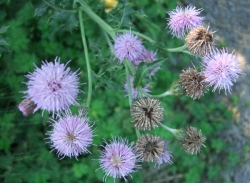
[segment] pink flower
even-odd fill
[[[113,138],[109,145],[108,142],[104,141],[106,145],[102,147],[105,149],[101,152],[101,156],[99,160],[101,168],[105,173],[104,180],[105,182],[108,175],[109,176],[110,176],[114,178],[114,179],[119,178],[123,178],[127,183],[127,179],[124,177],[127,176],[136,171],[136,169],[140,167],[139,166],[135,164],[140,160],[136,159],[139,157],[135,153],[134,147],[133,144],[128,144],[128,142],[126,139],[122,139],[121,137],[116,138]]]
[[[46,110],[54,112],[58,112],[62,110],[68,109],[70,105],[77,105],[76,99],[77,95],[80,91],[79,88],[78,75],[78,71],[71,73],[70,68],[66,68],[67,64],[60,64],[60,59],[56,58],[54,63],[48,62],[43,62],[41,68],[36,67],[35,71],[33,73],[29,73],[26,77],[30,80],[26,83],[28,87],[28,91],[23,92],[27,94],[27,98],[31,98],[32,101],[37,105],[34,112],[41,108],[42,110]]]
[[[167,12],[169,14],[170,18],[166,19],[168,20],[168,27],[170,28],[172,35],[177,37],[178,38],[182,38],[185,36],[185,32],[189,30],[190,29],[197,27],[201,25],[204,18],[204,17],[197,16],[204,10],[202,9],[196,9],[194,6],[190,5],[189,5],[183,9],[182,7],[178,6],[174,10]]]
[[[144,48],[141,40],[139,40],[137,35],[133,35],[132,32],[127,32],[127,33],[120,35],[115,39],[114,48],[114,53],[117,59],[118,58],[121,64],[124,59],[127,59],[132,62],[139,58],[142,53]]]
[[[46,134],[49,135],[48,139],[50,140],[52,150],[57,150],[57,154],[63,158],[66,156],[70,157],[74,156],[76,159],[80,154],[85,153],[90,153],[87,149],[87,147],[91,145],[93,141],[93,132],[90,127],[88,123],[89,119],[87,118],[87,114],[83,114],[86,116],[81,116],[83,115],[81,111],[79,111],[79,115],[72,115],[70,109],[63,114],[61,115],[59,120],[57,121],[51,118],[53,129]]]
[[[149,51],[144,48],[142,54],[134,61],[134,65],[137,66],[142,62],[152,62],[156,60],[156,52],[150,51]]]
[[[132,99],[136,99],[138,96],[138,92],[137,88],[133,88],[133,85],[134,77],[130,76],[130,82],[132,97]],[[148,83],[145,87],[141,88],[146,92],[151,92],[149,89],[151,83]],[[125,91],[126,91],[126,95],[124,96],[128,96],[128,85],[127,81],[124,85]],[[146,95],[142,94],[142,97]]]
[[[213,91],[215,91],[218,87],[219,91],[223,89],[228,92],[231,93],[231,87],[233,86],[233,82],[236,82],[236,80],[242,72],[240,68],[239,69],[240,64],[235,54],[236,53],[228,53],[227,49],[220,50],[216,49],[211,53],[204,56],[202,64],[203,66],[203,72],[205,76],[205,80],[208,84],[208,86],[212,86],[214,87]]]
[[[171,151],[168,151],[167,145],[168,147],[168,142],[166,141],[164,141],[164,148],[163,155],[162,153],[156,161],[155,163],[155,167],[157,164],[159,169],[160,165],[164,163],[164,162],[170,164],[171,164],[173,163],[171,159],[172,158],[174,157],[172,156]]]

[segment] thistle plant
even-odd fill
[[[183,7],[178,6],[174,10],[166,12],[166,26],[172,36],[186,41],[182,47],[168,48],[161,42],[156,42],[151,37],[139,32],[134,26],[123,28],[122,23],[118,25],[111,25],[103,19],[89,6],[88,1],[80,0],[74,0],[70,9],[64,9],[54,2],[44,0],[43,2],[48,6],[59,11],[72,13],[78,18],[86,66],[75,70],[70,68],[70,64],[75,61],[66,62],[59,59],[60,55],[55,55],[55,61],[44,61],[39,65],[35,65],[34,71],[26,75],[27,91],[21,91],[25,94],[24,100],[17,106],[24,116],[32,115],[40,110],[52,113],[50,119],[51,129],[47,134],[47,140],[52,149],[56,151],[59,157],[68,157],[83,158],[80,154],[100,154],[98,160],[100,167],[97,171],[104,171],[103,182],[109,176],[115,179],[123,178],[127,183],[129,176],[133,178],[133,172],[140,171],[141,164],[153,162],[159,167],[165,162],[169,166],[175,166],[175,151],[168,146],[173,142],[163,136],[159,136],[154,132],[154,128],[162,128],[173,134],[180,146],[187,154],[199,155],[205,146],[206,139],[199,128],[192,127],[176,129],[169,127],[168,121],[161,103],[163,97],[178,97],[184,95],[194,100],[199,100],[209,91],[223,90],[231,94],[233,84],[242,73],[235,51],[231,53],[225,48],[221,49],[216,48],[213,32],[202,26],[204,19],[200,14],[203,10],[190,5]],[[119,68],[123,79],[120,83],[126,91],[120,94],[128,98],[129,109],[124,109],[131,118],[127,123],[134,129],[136,136],[131,143],[123,133],[118,137],[113,137],[111,133],[109,139],[104,139],[104,144],[93,144],[94,139],[97,135],[93,129],[96,125],[91,125],[91,120],[86,111],[91,110],[92,96],[95,91],[93,85],[93,73],[91,61],[89,55],[90,51],[83,18],[86,17],[96,24],[105,37],[110,55],[109,59],[113,67]],[[179,80],[173,80],[171,84],[166,83],[166,87],[171,85],[170,89],[161,94],[155,94],[155,88],[150,84],[157,81],[157,73],[166,63],[167,58],[160,57],[160,52],[175,52],[184,53],[192,56],[194,60],[199,60],[198,64],[187,68],[183,68],[179,75]],[[106,13],[110,13],[117,5],[119,1],[102,1],[106,8]],[[84,78],[84,83],[79,82],[81,72],[86,72],[88,77]],[[77,116],[71,110],[70,106],[76,106],[80,112]],[[97,150],[93,151],[87,150],[93,145],[97,145],[100,149],[101,153]],[[100,73],[100,78],[111,69],[105,68],[106,70]],[[83,92],[81,86],[86,83],[88,90]],[[146,47],[150,43],[154,49]],[[103,70],[101,63],[98,69]]]

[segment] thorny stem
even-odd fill
[[[82,11],[79,9],[78,11],[79,21],[81,33],[82,40],[85,56],[86,63],[87,67],[88,81],[88,91],[86,105],[88,107],[90,106],[92,93],[92,83],[91,68],[89,60],[89,58],[87,44],[85,36],[84,26],[83,24]]]
[[[161,94],[157,95],[153,95],[149,94],[146,92],[140,87],[139,86],[138,90],[145,95],[149,97],[156,98],[161,98],[169,95],[173,95],[174,94],[170,91],[167,91]]]
[[[128,60],[124,60],[123,63],[125,67],[126,71],[126,77],[128,89],[128,95],[130,107],[131,107],[132,103],[132,93],[130,79],[129,67],[128,64],[129,66],[128,62],[129,62]],[[140,136],[140,132],[136,127],[135,129],[137,137],[138,139]]]

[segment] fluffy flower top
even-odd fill
[[[133,62],[138,59],[141,55],[143,51],[144,47],[142,44],[142,42],[138,37],[137,35],[132,34],[132,32],[127,32],[127,33],[120,35],[115,39],[114,46],[114,53],[117,59],[118,58],[121,64],[124,59],[127,59],[132,62]]]
[[[158,166],[159,169],[160,165],[164,163],[164,162],[168,164],[172,164],[173,163],[171,159],[173,158],[172,153],[172,152],[168,150],[168,146],[169,142],[165,141],[164,140],[164,144],[163,149],[164,149],[162,154],[158,156],[160,157],[157,159],[156,158],[155,166],[159,165]]]
[[[138,59],[134,61],[134,65],[137,66],[142,62],[152,62],[156,60],[156,52],[151,51],[147,50],[144,48],[142,53],[138,58]]]
[[[132,99],[136,99],[138,96],[138,92],[137,88],[133,88],[133,85],[134,77],[130,76],[130,82],[132,97]],[[142,90],[148,93],[149,92],[151,92],[149,89],[151,83],[148,83],[145,87],[141,88],[144,89]],[[127,81],[124,85],[125,91],[126,92],[126,96],[128,96],[128,84]],[[143,93],[142,96],[145,96]]]
[[[211,54],[207,54],[203,59],[202,66],[203,64],[203,72],[205,76],[205,80],[208,84],[208,86],[212,86],[214,87],[213,91],[215,91],[218,87],[219,91],[224,88],[226,94],[227,90],[230,94],[231,92],[231,87],[233,86],[233,82],[236,82],[236,80],[242,72],[240,68],[239,69],[240,64],[235,53],[234,52],[230,53],[228,53],[227,49],[223,49],[221,50],[215,49]]]
[[[101,152],[101,156],[99,160],[101,168],[105,173],[104,179],[105,183],[106,181],[107,176],[110,176],[114,178],[123,178],[127,182],[125,176],[129,175],[132,176],[130,174],[136,171],[139,167],[139,166],[135,164],[139,161],[140,161],[138,156],[135,151],[133,143],[128,145],[128,141],[119,137],[117,138],[112,138],[114,139],[109,142],[105,141],[105,146],[103,146],[103,151]]]
[[[199,14],[204,10],[202,9],[197,9],[193,6],[191,5],[186,6],[188,7],[183,8],[179,6],[177,6],[174,10],[167,12],[169,14],[170,18],[166,19],[168,20],[168,26],[171,30],[172,35],[179,38],[183,38],[185,36],[185,32],[189,30],[190,29],[197,27],[201,25],[204,18],[205,17],[200,17]]]
[[[77,95],[80,91],[79,88],[78,75],[77,71],[72,73],[68,67],[67,69],[65,64],[61,64],[59,58],[56,58],[54,63],[50,62],[43,62],[41,68],[36,67],[35,71],[33,73],[29,73],[26,77],[30,80],[26,83],[28,87],[28,90],[24,92],[37,106],[34,111],[34,112],[40,108],[44,110],[55,112],[58,112],[62,110],[68,109],[70,105],[77,104],[76,99]]]
[[[52,150],[57,150],[57,154],[62,157],[62,158],[66,156],[70,157],[74,156],[76,159],[80,154],[85,153],[90,153],[87,149],[87,147],[91,145],[93,141],[93,132],[90,127],[88,123],[89,120],[86,113],[84,114],[83,115],[81,111],[79,111],[79,115],[72,115],[70,111],[66,111],[65,113],[61,115],[58,121],[51,119],[53,128],[51,132],[50,130],[47,134],[51,144]]]

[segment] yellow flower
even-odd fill
[[[118,2],[118,0],[100,0],[100,2],[106,2],[104,3],[105,7],[105,12],[108,13],[117,6]]]

